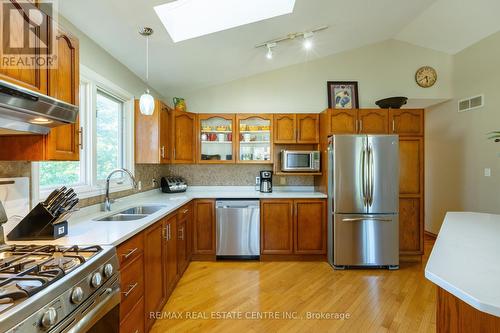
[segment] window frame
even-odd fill
[[[83,179],[83,184],[72,186],[80,199],[92,197],[101,195],[105,193],[105,181],[97,181],[96,152],[96,107],[97,89],[123,102],[122,119],[122,148],[123,167],[135,174],[134,145],[134,95],[125,90],[102,76],[83,65],[80,65],[80,86],[84,86],[87,91],[80,100],[80,113],[79,111],[80,122],[83,132],[83,149],[80,150],[80,172]],[[40,186],[40,167],[38,161],[32,164],[32,200],[33,206],[46,198],[55,187],[42,189]],[[133,189],[131,182],[123,177],[120,178],[113,178],[110,184],[110,193]]]

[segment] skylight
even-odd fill
[[[178,42],[189,39],[213,33],[267,19],[287,14],[292,13],[294,8],[295,0],[187,0],[178,0],[153,7],[174,42]]]

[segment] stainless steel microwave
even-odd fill
[[[281,170],[287,172],[316,172],[320,171],[320,151],[301,151],[281,150]]]

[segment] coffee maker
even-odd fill
[[[272,171],[267,171],[263,170],[265,171],[260,171],[260,192],[265,193],[271,193],[272,191]]]

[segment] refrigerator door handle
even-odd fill
[[[361,168],[362,187],[362,191],[364,207],[368,205],[367,190],[367,171],[366,154],[367,156],[366,146],[364,146],[362,151]]]
[[[342,219],[342,222],[353,222],[370,221],[389,222],[393,221],[390,219],[389,219],[373,217],[364,217],[362,218],[346,218]]]
[[[368,165],[369,183],[369,195],[368,193],[369,199],[369,206],[372,206],[373,202],[374,182],[374,165],[373,148],[370,144],[368,147],[368,159],[369,167]]]

